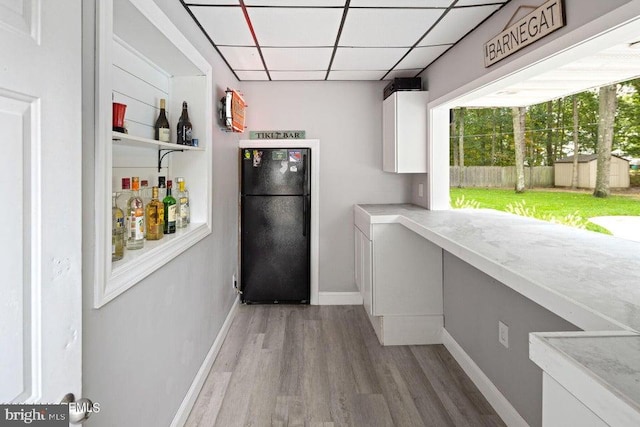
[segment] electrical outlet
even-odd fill
[[[498,337],[500,344],[502,344],[505,348],[509,348],[509,334],[508,325],[504,324],[503,322],[499,321],[498,324]]]
[[[233,289],[237,289],[237,280],[236,273],[233,273],[232,278],[232,287]]]
[[[418,186],[418,196],[420,197],[424,197],[424,185],[423,183],[419,183]]]

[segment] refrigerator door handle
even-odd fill
[[[306,237],[307,233],[307,214],[308,216],[307,209],[307,197],[305,196],[303,196],[303,231],[302,235]]]

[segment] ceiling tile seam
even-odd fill
[[[414,44],[388,71],[380,80],[384,80],[384,78],[400,64],[413,50],[432,30],[437,26],[452,9],[459,0],[454,0],[453,2],[429,28]]]
[[[259,43],[246,7],[243,0],[239,0],[240,5],[245,18],[249,31],[253,38],[261,60],[263,64],[266,73],[269,80],[271,80],[271,77]]]
[[[332,65],[334,61],[337,50],[346,19],[348,13],[351,0],[346,0],[343,11],[342,17],[336,38],[331,56],[330,61],[327,68],[325,77],[324,81],[328,80],[329,74],[330,74]]]
[[[488,20],[495,14],[499,11],[504,7],[505,7],[508,1],[503,3],[497,3],[502,5],[474,27],[454,43],[452,44],[450,48],[441,53],[441,54],[428,64],[413,77],[419,76],[422,73],[432,64],[438,60],[438,59],[444,55],[457,44]]]
[[[229,63],[226,58],[218,48],[204,28],[188,6],[187,6],[183,0],[179,0],[187,12],[189,14],[208,41],[210,42],[214,49],[219,55],[223,61],[237,80],[240,81],[240,79],[233,69]]]

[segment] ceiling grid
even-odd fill
[[[240,81],[265,80],[385,80],[397,77],[412,77],[417,75],[478,25],[506,4],[508,0],[219,0],[179,0]]]

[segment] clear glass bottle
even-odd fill
[[[176,199],[172,195],[172,181],[168,179],[167,184],[167,195],[163,198],[164,210],[164,234],[171,234],[176,232],[176,217],[177,212]]]
[[[166,103],[165,99],[160,99],[160,112],[154,126],[155,130],[155,139],[162,142],[170,142],[170,129],[169,122],[167,118],[165,109],[166,107]]]
[[[159,176],[158,179],[158,198],[161,202],[166,196],[166,177],[164,176]]]
[[[113,192],[112,195],[112,262],[117,261],[122,259],[124,255],[124,236],[125,232],[124,213],[117,205],[116,201],[117,197],[117,193]]]
[[[121,178],[121,191],[117,194],[116,205],[124,211],[126,211],[127,204],[128,200],[131,196],[131,184],[130,186],[131,181],[129,177]]]
[[[145,206],[147,206],[147,205],[151,199],[152,195],[151,192],[151,188],[149,188],[148,180],[140,180],[140,196],[142,199]]]
[[[144,247],[144,234],[145,230],[144,211],[144,204],[139,194],[139,177],[132,177],[132,194],[127,203],[126,215],[127,225],[127,231],[126,248],[130,250],[140,249]]]
[[[176,182],[178,183],[177,202],[177,213],[176,224],[177,228],[186,228],[190,221],[189,193],[185,186],[184,178],[180,177],[176,177]]]
[[[182,105],[182,113],[179,119],[177,127],[177,143],[183,145],[192,145],[192,126],[188,114],[187,107],[187,103],[185,100]]]
[[[164,233],[164,204],[158,200],[158,187],[154,186],[152,189],[152,197],[145,209],[146,215],[145,219],[146,227],[146,240],[158,240],[162,238]]]

